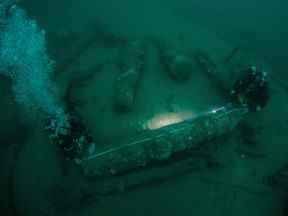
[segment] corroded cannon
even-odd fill
[[[181,122],[173,124],[154,130],[148,130],[133,138],[124,144],[119,146],[98,151],[82,159],[81,165],[83,168],[86,175],[101,176],[107,176],[120,174],[127,171],[147,166],[154,162],[166,160],[173,156],[173,155],[193,148],[206,141],[208,141],[231,131],[241,120],[248,111],[246,108],[238,108],[228,105],[201,114],[193,118],[184,120]]]

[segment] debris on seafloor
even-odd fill
[[[224,64],[228,64],[232,62],[232,61],[235,57],[240,51],[240,47],[239,45],[235,47],[234,47],[228,55],[224,58],[223,63]]]
[[[193,71],[193,59],[188,56],[184,54],[176,54],[168,53],[163,56],[162,56],[165,69],[168,73],[171,79],[176,81],[181,82],[189,80]]]
[[[85,86],[89,80],[90,81],[94,79],[102,70],[106,64],[105,62],[103,63],[95,66],[84,70],[77,70],[71,74],[75,74],[75,76],[71,78],[66,88],[65,94],[64,94],[63,98],[62,98],[65,103],[66,107],[67,112],[74,112],[76,107],[80,107],[85,104],[87,103],[81,99],[77,99],[73,98],[73,92],[78,88],[85,87]]]
[[[228,92],[229,93],[228,89],[227,84],[223,82],[219,76],[218,71],[218,67],[214,60],[213,60],[207,52],[200,50],[198,50],[192,53],[196,63],[203,74],[207,77],[210,82],[220,94],[222,96],[227,99],[227,98],[229,98]]]
[[[166,43],[162,41],[153,39],[152,42],[158,50],[160,63],[163,67],[164,71],[168,74],[171,79],[177,82],[181,83],[186,81],[189,80],[194,69],[194,59],[186,52],[181,49],[177,47],[172,47]]]
[[[98,42],[107,47],[116,47],[127,42],[126,38],[116,35],[108,31],[100,21],[96,21],[91,27],[92,31],[86,31],[87,38],[82,39],[83,32],[75,32],[71,30],[65,30],[59,31],[58,35],[55,36],[54,41],[54,45],[56,50],[55,53],[57,59],[62,59],[60,64],[56,65],[56,70],[55,68],[56,73],[62,73],[69,70],[75,62],[77,62],[80,57],[93,45]]]
[[[199,66],[202,71],[209,74],[213,74],[217,73],[217,65],[214,61],[209,55],[207,52],[201,50],[197,50],[194,54],[194,57]]]
[[[118,112],[128,112],[133,110],[133,106],[135,101],[138,87],[140,79],[141,73],[143,71],[145,50],[145,46],[143,42],[137,40],[128,43],[124,45],[123,49],[120,50],[121,58],[119,65],[119,69],[120,71],[116,79],[114,88],[115,92],[114,93],[114,100],[115,110]]]
[[[91,35],[85,40],[79,41],[74,38],[78,38],[73,34],[77,34],[76,33],[72,33],[68,35],[67,35],[63,38],[59,38],[58,44],[59,43],[63,43],[62,40],[63,40],[67,41],[66,37],[69,37],[69,41],[72,43],[68,45],[66,41],[66,45],[61,51],[57,50],[58,53],[62,53],[62,56],[57,57],[58,59],[60,58],[61,59],[62,58],[61,64],[56,65],[55,73],[57,75],[61,73],[64,73],[69,70],[72,66],[87,50],[88,49],[96,42],[95,37],[95,35]]]
[[[217,169],[221,167],[221,164],[211,156],[212,152],[205,152],[205,150],[196,148],[176,155],[169,159],[164,161],[152,164],[143,169],[136,170],[130,171],[111,177],[87,176],[87,178],[93,191],[93,194],[97,194],[99,198],[112,195],[119,193],[133,191],[141,189],[157,187],[161,185],[170,183],[184,176],[185,176],[213,169]],[[92,185],[98,185],[96,187]]]

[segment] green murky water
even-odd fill
[[[287,55],[287,3],[283,1],[223,1],[154,0],[140,1],[124,0],[44,1],[28,0],[19,2],[18,6],[26,11],[29,18],[36,20],[38,25],[44,30],[47,43],[47,53],[54,62],[54,68],[50,78],[56,90],[55,99],[67,112],[76,113],[94,141],[85,151],[85,156],[93,156],[107,150],[120,148],[134,138],[151,131],[155,134],[154,144],[140,150],[125,152],[125,157],[112,155],[109,162],[102,162],[104,169],[108,170],[113,177],[105,178],[97,175],[100,161],[90,161],[79,165],[79,161],[67,160],[62,148],[49,141],[49,132],[44,129],[43,122],[49,116],[37,108],[23,110],[23,106],[15,101],[14,83],[17,78],[0,73],[0,123],[0,175],[0,210],[2,216],[65,215],[131,215],[135,216],[154,215],[220,215],[230,215],[281,216],[287,196],[287,141],[288,121],[286,112],[288,108]],[[179,139],[187,141],[183,134],[167,139],[158,139],[157,130],[184,122],[188,119],[197,119],[201,114],[212,111],[229,103],[229,90],[248,65],[257,65],[260,69],[268,72],[268,78],[270,98],[267,106],[259,112],[252,112],[246,115],[237,126],[223,135],[208,139],[193,148],[175,155],[171,154],[180,143]],[[136,161],[129,172],[117,174],[117,170],[125,158],[132,158],[142,151],[149,152],[154,158],[149,163]],[[29,47],[26,53],[14,55],[22,59],[28,59]],[[6,29],[4,24],[0,31],[0,39]],[[31,61],[23,65],[33,68]],[[199,63],[199,55],[206,61]]]

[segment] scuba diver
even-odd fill
[[[259,111],[263,109],[266,105],[269,98],[269,92],[267,78],[267,73],[260,70],[254,66],[252,66],[242,72],[243,76],[238,80],[234,84],[230,93],[231,100],[234,105],[247,107],[251,112]]]
[[[68,127],[62,128],[64,132],[56,133],[54,132],[52,127],[47,126],[46,129],[50,134],[49,137],[51,142],[58,146],[62,151],[64,158],[68,159],[69,160],[74,160],[80,158],[89,145],[93,144],[93,138],[88,132],[80,117],[75,113],[73,112],[74,113],[69,113],[68,118],[69,125],[66,126]],[[46,125],[50,125],[52,120],[54,119],[47,119]]]

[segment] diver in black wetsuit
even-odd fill
[[[63,150],[62,152],[65,158],[70,160],[73,159],[78,158],[83,150],[83,148],[86,148],[88,144],[92,143],[94,141],[93,140],[92,136],[88,133],[87,129],[81,120],[81,118],[75,113],[69,113],[69,128],[65,128],[67,132],[55,134],[54,136],[50,136],[51,141]],[[52,135],[55,131],[52,129],[48,129]],[[48,126],[50,123],[51,119],[48,119],[46,123]]]
[[[266,72],[257,69],[257,68],[253,66],[243,71],[244,75],[243,77],[236,81],[230,93],[230,96],[233,104],[237,106],[242,106],[246,107],[251,111],[253,112],[258,111],[262,109],[266,106],[267,102],[269,99],[269,92],[268,83],[266,77]]]

